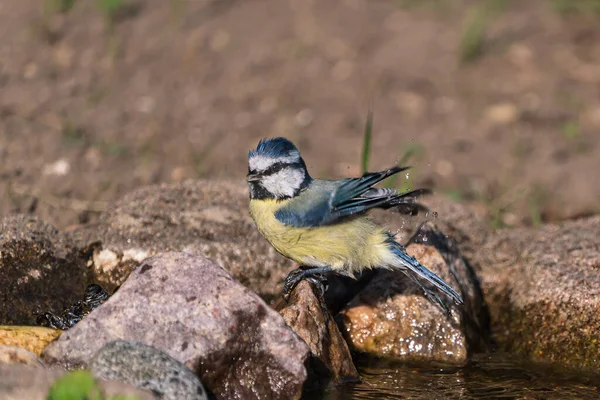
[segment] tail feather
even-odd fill
[[[398,243],[392,240],[389,240],[392,246],[392,250],[406,268],[415,274],[431,283],[432,284],[445,294],[452,298],[458,304],[463,304],[463,300],[459,294],[443,280],[438,276],[419,263],[415,258],[410,256],[403,250],[404,248]]]

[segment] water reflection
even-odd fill
[[[571,375],[547,369],[535,368],[522,366],[502,355],[477,356],[467,368],[420,368],[404,366],[392,368],[372,365],[359,369],[364,382],[329,389],[323,398],[331,400],[348,399],[458,399],[464,400],[475,399],[541,399],[600,399],[600,382],[596,376]]]

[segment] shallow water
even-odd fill
[[[464,368],[422,368],[403,366],[391,368],[381,365],[375,365],[359,368],[362,378],[362,383],[348,384],[329,389],[322,398],[327,399],[457,399],[465,400],[478,399],[600,399],[600,378],[596,376],[586,376],[570,374],[544,368],[521,365],[502,355],[475,356],[471,365]]]

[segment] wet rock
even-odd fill
[[[501,349],[528,357],[533,360],[583,370],[600,371],[600,342],[597,335],[600,330],[600,250],[598,239],[600,235],[600,217],[571,221],[558,225],[547,225],[537,229],[520,229],[502,230],[488,240],[473,258],[490,311],[492,332]]]
[[[114,380],[127,383],[141,389],[148,390],[166,400],[198,400],[207,399],[206,393],[201,383],[195,374],[187,367],[163,352],[139,342],[118,340],[108,343],[99,350],[88,365],[94,376],[107,380]]]
[[[43,368],[12,364],[0,364],[0,398],[3,400],[47,400],[47,394],[53,384],[59,379],[65,376],[66,371],[58,369],[47,369]],[[99,380],[98,384],[100,388],[106,396],[114,396],[118,395],[127,396],[137,396],[136,399],[141,400],[155,400],[159,399],[148,392],[141,391],[123,383],[110,381],[105,381]]]
[[[72,366],[85,364],[105,343],[118,339],[138,341],[162,350],[197,373],[205,387],[219,397],[236,399],[269,398],[299,398],[306,376],[305,363],[310,353],[306,344],[286,326],[284,320],[255,294],[235,281],[224,269],[198,254],[169,252],[147,259],[107,301],[45,349],[42,357],[48,362]]]
[[[0,364],[21,364],[40,367],[44,367],[44,362],[31,352],[20,347],[8,345],[0,345]]]
[[[0,345],[8,345],[20,347],[39,356],[44,348],[52,341],[56,339],[63,332],[59,330],[49,328],[32,326],[0,326]]]
[[[460,365],[466,362],[470,348],[481,348],[484,344],[481,340],[485,327],[485,313],[481,306],[482,299],[474,273],[461,256],[456,245],[449,239],[432,223],[428,222],[412,237],[406,251],[455,288],[461,295],[465,302],[464,306],[456,306],[450,298],[442,297],[451,312],[451,316],[446,316],[440,307],[428,301],[419,287],[404,274],[394,271],[378,271],[373,279],[340,313],[338,318],[351,350],[374,356],[405,361],[418,361],[451,363]],[[437,293],[432,285],[425,286]]]
[[[4,218],[0,223],[0,300],[0,324],[29,325],[36,325],[36,313],[42,310],[62,310],[83,296],[87,279],[86,260],[75,248],[72,242],[56,229],[36,218],[20,215]]]
[[[289,302],[281,302],[279,311],[288,326],[298,334],[310,348],[312,358],[311,367],[317,379],[329,379],[336,382],[358,379],[358,373],[355,367],[347,345],[333,318],[327,309],[325,302],[314,293],[312,285],[304,280],[299,283],[291,294]]]
[[[279,298],[283,280],[293,268],[292,262],[279,255],[258,232],[248,213],[248,191],[246,182],[185,181],[181,183],[146,187],[133,192],[109,208],[98,224],[86,226],[72,233],[79,246],[93,253],[92,266],[95,277],[109,292],[122,283],[131,271],[138,267],[143,260],[153,255],[167,251],[198,250],[223,266],[233,277],[268,301]]]

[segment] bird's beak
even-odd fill
[[[256,182],[260,180],[260,176],[257,174],[247,174],[247,182]]]

